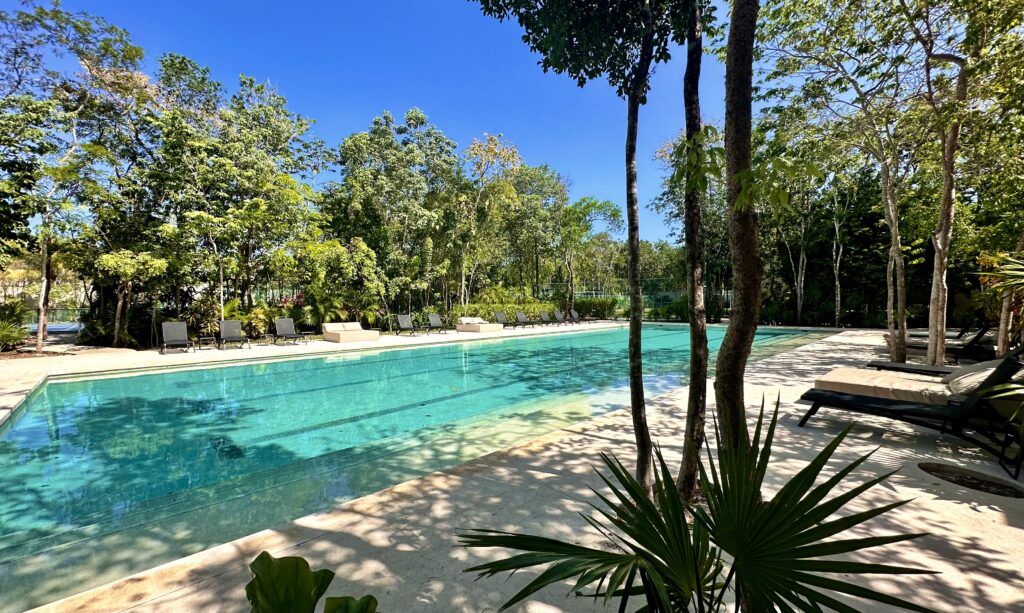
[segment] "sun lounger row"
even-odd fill
[[[838,367],[816,380],[814,388],[804,393],[801,400],[812,404],[799,423],[802,428],[822,407],[887,418],[957,436],[995,455],[1002,467],[1015,479],[1019,477],[1024,463],[1022,436],[1024,429],[1024,388],[1012,386],[1024,384],[1024,365],[1021,360],[1024,347],[1019,347],[1000,358],[961,367],[944,367],[871,361],[865,368]]]
[[[182,348],[186,351],[197,347],[197,343],[190,339],[186,322],[162,322],[161,327],[163,340],[160,353],[165,353],[166,349]],[[251,339],[242,332],[240,320],[220,320],[218,335],[210,338],[218,348],[223,348],[232,343],[236,343],[241,347],[251,345]],[[272,338],[275,345],[280,340],[290,341],[294,343],[306,340],[312,333],[300,333],[296,331],[294,321],[290,318],[279,318],[274,320],[274,333],[268,336]],[[199,337],[201,341],[208,337]]]

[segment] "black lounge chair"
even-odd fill
[[[439,315],[435,313],[428,313],[428,323],[426,329],[427,333],[433,330],[438,330],[446,334],[450,328],[444,324]]]
[[[1022,446],[1022,426],[995,409],[987,396],[993,387],[1006,384],[1022,365],[1016,358],[1007,357],[999,364],[974,393],[964,396],[952,396],[947,404],[929,404],[813,388],[803,394],[800,399],[812,404],[797,425],[801,427],[823,407],[887,418],[952,435],[971,443],[996,456],[1001,467],[1015,479],[1019,478],[1024,462],[1024,450]],[[1017,453],[1011,453],[1010,449],[1016,443]]]
[[[187,326],[185,322],[162,322],[161,325],[163,341],[160,352],[163,355],[168,348],[184,348],[186,353],[189,348],[193,348],[194,344],[189,340]]]
[[[246,335],[242,334],[241,327],[241,322],[238,320],[221,320],[218,341],[218,347],[223,348],[229,343],[238,343],[240,349],[245,345],[251,346],[251,341]]]
[[[415,335],[417,331],[423,330],[423,328],[415,324],[411,316],[412,315],[405,314],[407,315],[397,314],[398,328],[396,334],[399,335],[403,332],[408,332],[411,336]]]
[[[519,324],[516,322],[507,320],[504,312],[495,312],[495,322],[501,324],[506,327],[516,328]]]
[[[975,329],[981,323],[982,323],[980,318],[976,318],[963,327],[959,328],[959,330],[955,332],[947,330],[944,337],[948,340],[962,340],[970,331]],[[927,338],[929,335],[929,331],[916,331],[908,333],[908,338],[913,339]]]
[[[566,315],[562,313],[559,309],[555,309],[554,314],[556,321],[561,321],[567,324],[575,324],[579,322],[570,315]]]
[[[294,326],[294,322],[292,318],[278,318],[274,320],[275,333],[274,331],[274,344],[277,344],[278,339],[291,340],[295,345],[299,340],[306,341],[306,334],[297,333]]]
[[[956,364],[962,358],[967,358],[979,360],[991,359],[995,357],[994,349],[980,344],[991,327],[989,323],[982,323],[975,333],[967,340],[962,342],[946,341],[945,346],[946,354],[952,358]],[[907,342],[907,349],[928,350],[928,340],[913,340]]]
[[[516,316],[517,322],[519,326],[535,326],[542,323],[540,320],[533,320],[528,318],[523,311],[517,311]]]
[[[546,326],[549,325],[556,325],[560,323],[555,321],[551,319],[546,311],[540,311],[539,314],[541,324]]]
[[[943,376],[951,374],[961,367],[955,366],[935,366],[924,364],[892,362],[890,361],[871,361],[866,366],[874,369],[932,376]],[[1004,355],[999,357],[1003,358],[1008,357],[1018,358],[1024,355],[1024,343],[1016,348],[1011,350]]]
[[[570,309],[570,313],[573,319],[578,322],[583,323],[581,322],[596,323],[598,320],[595,318],[589,318],[581,317],[575,309]]]

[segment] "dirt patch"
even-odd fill
[[[1006,497],[1019,498],[1024,498],[1024,488],[1013,483],[978,472],[951,465],[935,463],[919,463],[918,467],[925,472],[941,479],[969,489]]]

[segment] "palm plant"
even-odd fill
[[[984,273],[985,277],[995,281],[994,289],[1011,291],[1024,289],[1024,255],[999,254],[991,258],[993,263],[996,267],[994,271],[989,271]]]
[[[601,456],[612,477],[599,475],[612,494],[609,498],[593,490],[603,506],[591,503],[596,515],[583,518],[617,548],[613,550],[585,547],[544,537],[489,530],[473,530],[459,537],[466,547],[504,548],[523,552],[466,569],[487,576],[549,564],[544,571],[501,606],[504,611],[544,587],[574,578],[573,592],[593,588],[592,598],[620,599],[619,611],[624,612],[631,597],[642,596],[645,605],[636,610],[651,613],[723,610],[727,593],[751,611],[857,611],[833,595],[844,594],[914,611],[929,611],[922,606],[828,575],[919,574],[931,571],[880,564],[824,559],[919,537],[916,533],[875,537],[834,539],[851,528],[907,503],[900,501],[833,520],[827,520],[855,498],[888,478],[892,473],[872,478],[826,501],[826,497],[872,454],[865,454],[816,486],[820,473],[850,429],[840,434],[768,501],[760,496],[777,424],[778,403],[761,440],[764,408],[750,444],[736,449],[719,449],[717,463],[708,452],[708,469],[701,468],[700,479],[707,507],[689,507],[677,494],[671,474],[659,450],[652,500],[627,469],[615,457]]]

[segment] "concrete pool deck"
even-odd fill
[[[41,611],[131,611],[136,612],[249,611],[243,588],[249,578],[248,563],[260,551],[306,557],[314,568],[330,568],[337,573],[327,595],[376,595],[383,611],[493,611],[529,578],[475,580],[461,570],[496,554],[457,547],[456,532],[474,527],[524,531],[594,544],[601,542],[578,515],[597,480],[592,470],[603,450],[627,459],[634,455],[629,411],[618,410],[449,469],[431,474],[164,565],[37,609]],[[883,354],[880,332],[846,332],[752,363],[748,368],[746,395],[752,419],[763,395],[771,402],[780,394],[780,423],[766,489],[775,490],[847,424],[856,420],[857,425],[831,465],[832,469],[868,451],[880,448],[856,474],[862,480],[881,472],[900,469],[890,480],[853,501],[848,512],[910,498],[910,503],[857,529],[858,536],[902,532],[929,532],[929,536],[858,555],[858,559],[929,568],[942,574],[910,577],[873,577],[860,582],[941,611],[1015,611],[1024,607],[1024,501],[976,492],[938,480],[916,467],[923,461],[950,463],[1006,478],[991,457],[950,437],[880,419],[822,410],[804,429],[795,425],[806,408],[794,402],[816,377],[836,366],[861,364]],[[677,462],[684,423],[686,387],[661,395],[647,406],[653,433],[671,462]],[[565,598],[566,589],[548,589],[514,610],[536,612],[605,610],[589,601]],[[892,610],[850,599],[852,605],[867,611]]]

